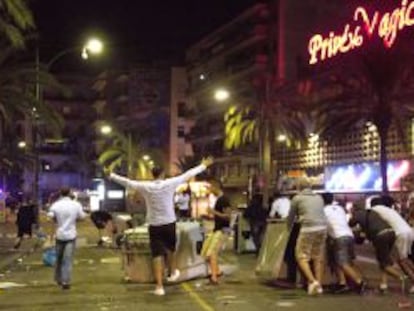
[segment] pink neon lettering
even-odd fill
[[[351,31],[349,23],[344,28],[342,35],[337,35],[336,36],[334,32],[330,32],[329,37],[324,39],[322,35],[318,34],[313,36],[309,41],[308,50],[311,56],[309,63],[312,64],[316,64],[318,61],[333,57],[339,53],[345,53],[363,44],[363,38],[360,32],[360,27],[358,26]]]
[[[370,18],[365,8],[360,6],[355,9],[353,17],[354,22],[363,24],[357,25],[346,24],[342,34],[336,34],[331,30],[328,37],[323,37],[320,33],[311,37],[308,46],[310,57],[309,64],[315,64],[328,58],[331,58],[340,53],[345,53],[364,44],[364,37],[360,31],[362,26],[366,37],[370,38],[376,33],[382,40],[385,47],[390,48],[395,42],[398,36],[398,32],[406,27],[414,25],[414,18],[413,14],[414,8],[414,1],[402,0],[400,7],[385,13],[381,17],[380,11],[375,11]]]
[[[374,30],[378,22],[378,16],[380,15],[376,11],[372,19],[369,18],[365,8],[361,7],[358,7],[355,11],[354,16],[354,20],[357,21],[358,21],[360,15],[365,25],[365,29],[367,33],[371,36],[374,32]]]

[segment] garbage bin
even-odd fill
[[[149,244],[149,239],[147,227],[138,227],[125,230],[123,239],[121,244],[121,248],[123,268],[125,275],[125,280],[128,281],[144,283],[149,282],[153,282],[154,280],[152,272],[152,263]]]

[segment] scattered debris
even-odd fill
[[[291,307],[295,306],[295,303],[290,301],[280,301],[275,304],[279,307]]]
[[[107,258],[102,258],[100,261],[100,262],[105,264],[120,263],[121,260],[120,257],[111,257]]]
[[[23,284],[11,282],[0,282],[0,289],[6,289],[18,287],[24,287],[28,285],[24,284]]]

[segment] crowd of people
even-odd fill
[[[326,264],[335,275],[337,282],[334,291],[338,293],[348,292],[353,290],[362,295],[365,291],[368,283],[355,263],[355,243],[361,243],[366,239],[372,244],[380,272],[380,282],[377,288],[382,292],[388,291],[388,276],[398,280],[402,293],[414,293],[414,287],[409,288],[407,283],[414,283],[413,262],[410,257],[414,236],[413,230],[407,221],[396,209],[394,200],[389,195],[379,195],[370,199],[367,207],[365,201],[355,202],[352,209],[348,210],[335,200],[333,193],[317,193],[308,186],[301,185],[298,193],[290,197],[277,194],[270,208],[269,217],[286,219],[287,228],[291,233],[285,252],[285,259],[287,266],[287,281],[296,283],[296,263],[306,283],[308,295],[318,295],[323,293],[322,282]]]
[[[253,240],[257,250],[261,248],[268,218],[282,218],[286,224],[286,230],[290,233],[284,253],[284,261],[286,265],[286,280],[294,286],[297,285],[299,274],[309,295],[321,295],[324,291],[322,283],[327,265],[337,281],[334,291],[340,293],[354,291],[362,295],[367,287],[367,280],[355,262],[355,244],[367,240],[372,244],[380,274],[379,290],[384,293],[388,288],[388,276],[399,282],[403,294],[414,293],[414,286],[409,288],[408,284],[414,284],[414,268],[412,252],[414,237],[413,228],[395,207],[395,202],[390,196],[382,195],[371,198],[367,207],[364,201],[355,203],[350,211],[336,201],[333,193],[315,193],[307,183],[303,183],[298,186],[298,192],[291,196],[275,193],[273,200],[267,210],[260,194],[253,195],[243,215],[249,223]],[[166,281],[175,283],[180,277],[180,271],[177,267],[176,256],[176,222],[178,218],[188,218],[191,210],[190,203],[191,195],[189,186],[177,195],[176,188],[203,171],[213,163],[213,158],[204,158],[199,165],[178,176],[166,178],[163,170],[156,167],[152,171],[154,180],[141,181],[129,179],[106,170],[108,178],[122,185],[139,191],[145,200],[149,239],[155,282],[154,295],[165,296],[164,281],[164,265],[168,273]],[[76,223],[87,216],[78,202],[73,199],[69,188],[63,187],[60,192],[60,197],[50,205],[47,216],[56,224],[54,231],[50,233],[50,239],[54,239],[56,249],[55,282],[64,289],[70,289],[73,254],[76,242]],[[232,215],[235,210],[219,183],[210,188],[217,199],[214,206],[207,211],[214,221],[213,231],[204,240],[200,253],[206,260],[210,273],[209,282],[213,285],[219,284],[220,271],[219,264],[219,253],[232,231]],[[18,234],[15,247],[18,248],[24,235],[31,235],[32,227],[36,222],[33,206],[28,203],[19,208],[17,220]],[[102,230],[110,225],[112,233],[116,233],[117,229],[109,212],[98,211],[89,215],[99,231],[99,241],[102,241]]]

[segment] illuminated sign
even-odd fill
[[[380,191],[382,187],[382,181],[379,164],[377,163],[364,163],[360,164],[355,164],[331,167],[325,167],[325,189],[329,191],[351,192],[370,191]],[[387,172],[389,190],[400,190],[400,180],[410,172],[411,163],[404,159],[403,161],[395,161],[388,163]]]
[[[336,33],[331,30],[327,36],[316,34],[310,39],[308,46],[310,57],[309,63],[314,64],[342,53],[343,54],[360,47],[364,44],[366,40],[371,38],[375,35],[382,39],[385,47],[390,48],[394,43],[397,37],[399,31],[407,27],[414,25],[414,1],[402,0],[401,6],[390,12],[382,13],[376,11],[371,16],[364,7],[359,7],[354,11],[353,22],[347,23],[344,27],[341,33]]]

